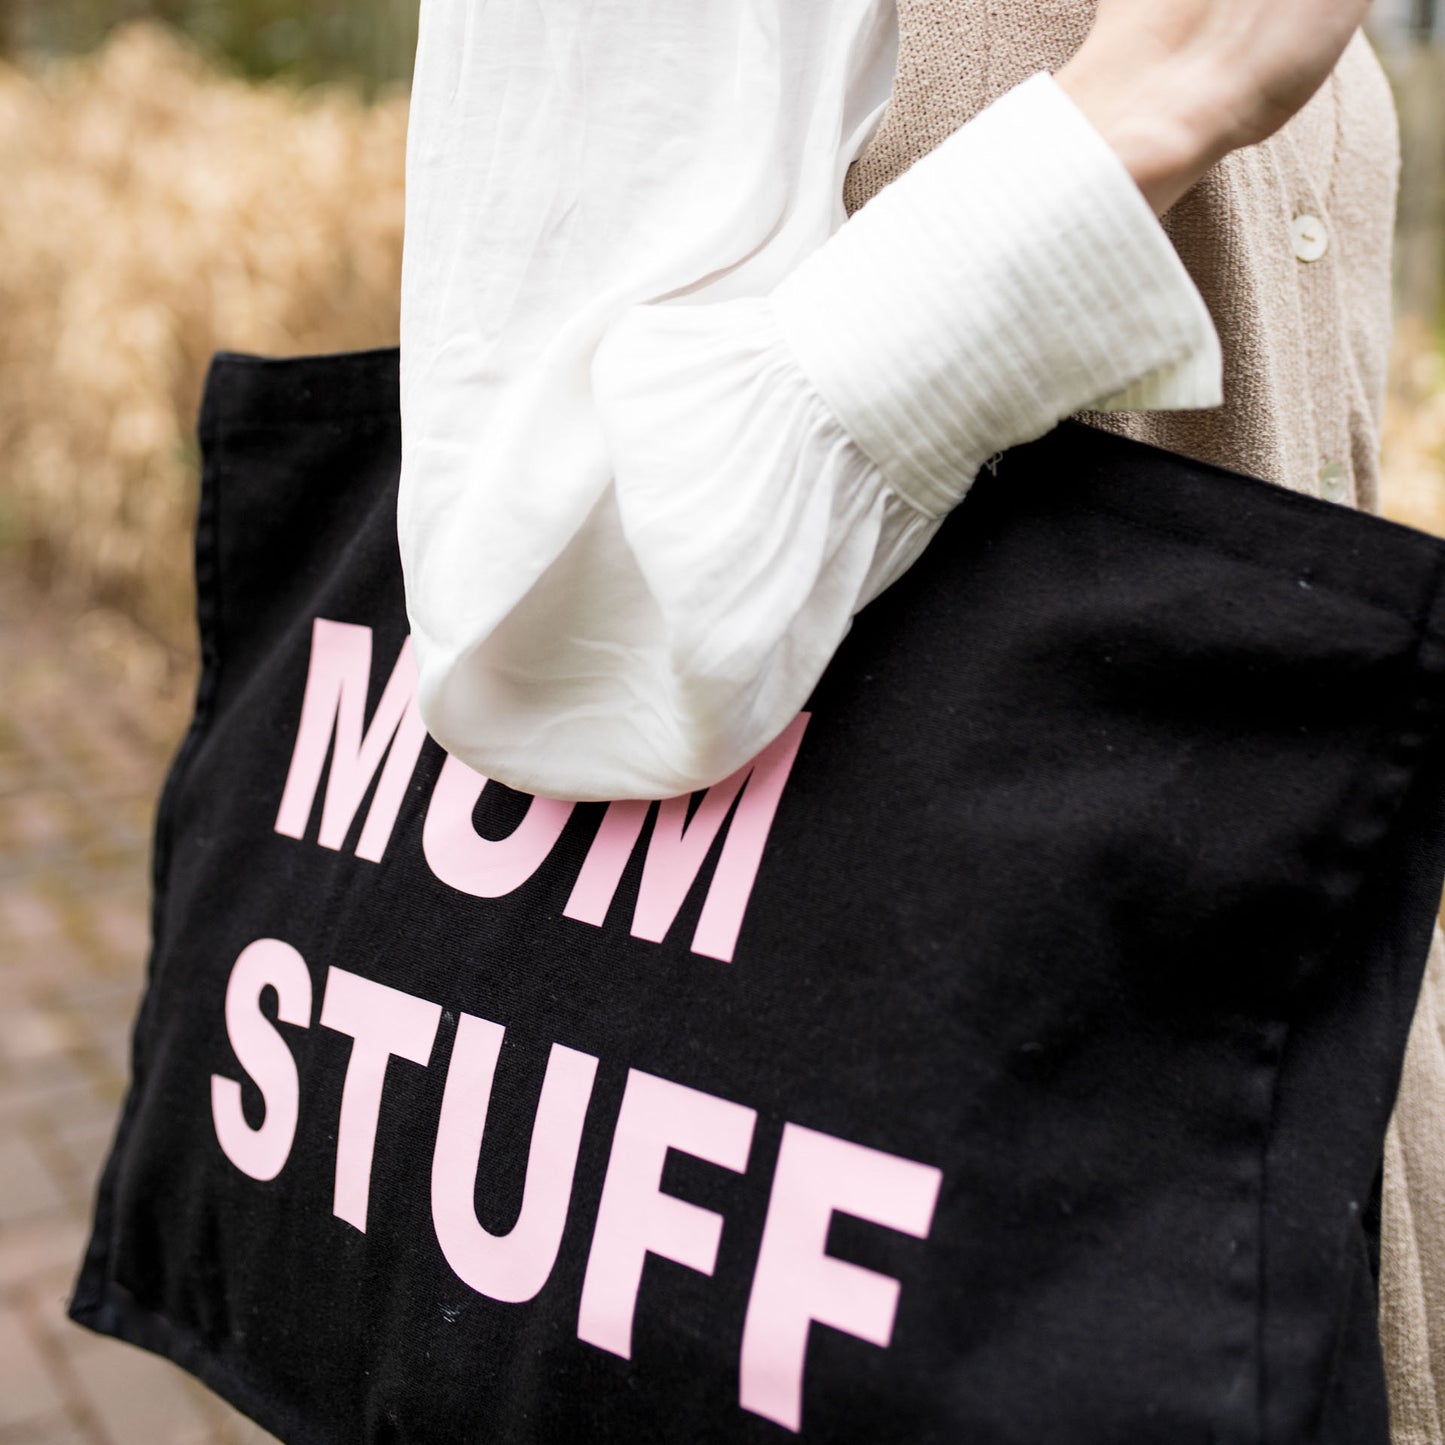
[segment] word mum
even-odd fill
[[[403,646],[368,726],[365,717],[373,644],[371,628],[317,617],[297,735],[274,830],[295,839],[304,839],[324,771],[327,780],[317,841],[324,847],[340,851],[368,790],[376,788],[356,845],[356,857],[381,862],[427,735],[416,701],[418,677],[409,638]],[[632,936],[655,942],[663,941],[721,830],[727,830],[691,945],[694,952],[730,963],[773,821],[809,719],[803,713],[760,756],[708,790],[690,817],[688,796],[661,801],[649,840],[631,928]],[[488,839],[475,832],[472,815],[488,780],[449,754],[433,790],[423,829],[424,859],[439,881],[473,898],[500,898],[516,890],[536,874],[554,849],[576,805],[535,797],[519,825],[505,839]],[[623,800],[609,804],[564,910],[565,917],[601,927],[654,803]]]
[[[797,1432],[801,1427],[805,1353],[814,1321],[885,1349],[890,1343],[901,1286],[896,1279],[827,1254],[829,1225],[837,1212],[920,1239],[928,1237],[941,1180],[938,1169],[789,1123],[784,1127],[742,1330],[739,1400],[741,1407]],[[481,1150],[505,1028],[481,1017],[460,1013],[447,1072],[431,1168],[431,1214],[437,1245],[459,1280],[484,1297],[518,1306],[536,1298],[554,1269],[570,1208],[574,1176],[599,1060],[554,1042],[534,1115],[519,1216],[508,1234],[494,1235],[481,1226],[474,1207]],[[581,1291],[576,1335],[586,1343],[630,1360],[639,1288],[649,1253],[712,1277],[724,1222],[721,1215],[661,1189],[667,1157],[674,1150],[742,1175],[747,1171],[757,1113],[743,1105],[632,1068],[617,1115]],[[289,1159],[299,1118],[300,1087],[295,1055],[262,1008],[263,992],[275,990],[278,1021],[303,1029],[312,1026],[313,978],[299,951],[279,939],[263,938],[244,948],[231,969],[224,1015],[234,1057],[262,1094],[265,1115],[257,1128],[244,1117],[241,1083],[219,1074],[211,1077],[212,1120],[221,1149],[238,1170],[258,1181],[274,1180]],[[318,1023],[352,1039],[337,1128],[333,1214],[365,1233],[382,1095],[393,1057],[428,1067],[442,1016],[441,1005],[332,966],[328,971]]]

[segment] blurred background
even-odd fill
[[[415,0],[0,0],[0,1445],[257,1445],[268,1438],[167,1364],[67,1324],[63,1311],[85,1236],[94,1182],[118,1112],[148,939],[148,854],[155,795],[189,709],[194,667],[189,537],[196,499],[195,416],[208,358],[218,348],[285,354],[393,344],[397,339],[407,81],[415,42]]]
[[[397,337],[407,79],[416,37],[415,0],[0,0],[0,1445],[241,1445],[267,1438],[168,1366],[65,1324],[62,1310],[83,1241],[93,1185],[125,1081],[129,1029],[147,950],[147,861],[154,797],[188,710],[194,666],[188,550],[197,489],[194,420],[207,361],[217,348],[290,354],[393,344]],[[1377,0],[1372,33],[1396,89],[1405,153],[1396,276],[1397,342],[1386,432],[1386,512],[1445,535],[1445,0]]]

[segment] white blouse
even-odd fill
[[[862,606],[907,570],[988,458],[1084,407],[1168,408],[1219,404],[1220,347],[1206,307],[1118,156],[1050,78],[1040,74],[996,102],[845,223],[842,180],[887,102],[897,48],[893,4],[878,0],[424,0],[410,132],[402,333],[403,473],[398,523],[425,722],[442,745],[480,772],[524,791],[567,800],[671,796],[711,784],[750,760],[796,716]]]

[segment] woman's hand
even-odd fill
[[[1327,78],[1369,9],[1369,0],[1100,0],[1095,24],[1080,51],[1057,75],[1057,80],[1116,149],[1158,214],[1162,214],[1214,163],[1231,150],[1266,139],[1300,109]]]

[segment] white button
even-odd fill
[[[1323,222],[1316,216],[1305,214],[1296,217],[1291,224],[1294,254],[1301,262],[1314,262],[1323,257],[1329,249],[1328,233]]]
[[[1319,477],[1322,497],[1333,502],[1345,502],[1349,497],[1349,474],[1344,464],[1339,462],[1326,465],[1321,471]]]

